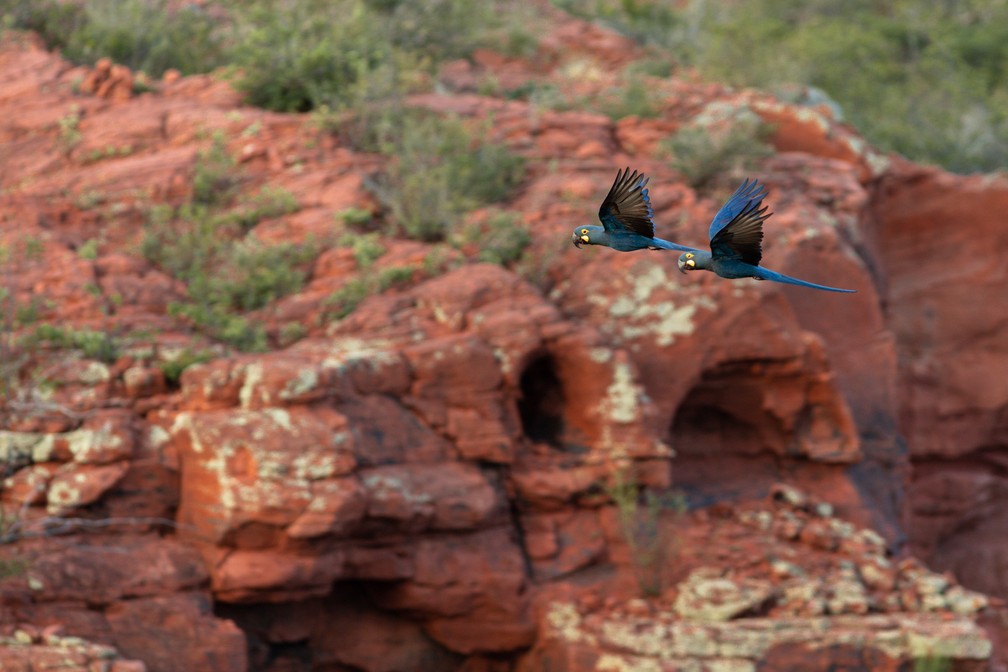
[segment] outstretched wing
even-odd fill
[[[762,223],[773,213],[767,212],[768,206],[759,207],[760,201],[751,202],[733,219],[723,226],[713,238],[710,243],[713,259],[736,259],[754,266],[758,266],[761,260],[761,244],[763,237]]]
[[[750,210],[759,208],[760,203],[767,194],[765,187],[756,180],[751,181],[747,178],[723,205],[712,221],[709,231],[709,238],[712,242],[719,232],[742,215]]]
[[[654,232],[653,213],[646,186],[648,178],[635,170],[631,172],[628,166],[624,171],[618,171],[615,181],[600,207],[599,218],[608,233],[629,231],[648,238],[653,238]]]

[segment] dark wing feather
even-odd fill
[[[715,259],[737,259],[757,267],[761,260],[761,244],[763,237],[762,223],[773,213],[767,212],[769,206],[759,207],[759,202],[751,203],[722,228],[710,242],[712,255]]]
[[[755,180],[751,181],[747,178],[721,208],[712,221],[709,231],[709,239],[713,242],[718,233],[742,214],[748,210],[758,208],[760,203],[767,194],[766,189]]]
[[[629,231],[648,238],[653,238],[654,232],[653,213],[646,186],[648,178],[634,170],[632,174],[628,166],[624,171],[619,171],[613,185],[604,200],[599,211],[599,218],[605,230],[611,233]]]

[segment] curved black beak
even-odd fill
[[[574,246],[580,249],[582,245],[582,241],[576,232],[572,235],[572,242]]]

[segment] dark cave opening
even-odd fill
[[[788,467],[782,456],[791,438],[778,419],[764,407],[764,396],[775,380],[762,367],[748,363],[731,363],[706,371],[678,408],[669,429],[668,442],[676,452],[673,470],[675,486],[683,489],[692,506],[704,506],[719,502],[764,497],[771,484],[783,478]]]
[[[787,439],[778,419],[765,409],[764,396],[775,381],[759,368],[743,363],[721,365],[705,373],[684,399],[677,411],[670,429],[670,440],[679,455],[702,455],[708,459],[712,455],[752,455],[769,452],[780,452]]]
[[[565,431],[564,410],[565,399],[563,389],[558,376],[554,359],[548,355],[543,355],[534,360],[525,368],[520,379],[520,396],[518,400],[518,407],[524,433],[531,441],[559,447],[563,445]]]

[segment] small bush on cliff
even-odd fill
[[[239,183],[239,177],[235,169],[235,161],[228,151],[224,135],[218,134],[213,137],[211,145],[199,151],[193,169],[191,199],[193,203],[206,206],[221,206],[229,204]]]
[[[520,259],[531,242],[531,237],[527,230],[521,226],[521,217],[517,212],[493,211],[481,221],[468,224],[455,236],[454,242],[460,246],[474,246],[477,250],[477,258],[481,261],[506,266]]]
[[[638,75],[628,73],[624,82],[617,88],[606,95],[601,102],[600,106],[603,112],[613,119],[617,120],[631,116],[642,118],[650,118],[657,117],[662,111],[661,101],[656,95],[654,90],[645,79]]]
[[[587,19],[597,19],[602,23],[632,38],[639,43],[664,47],[678,47],[683,39],[683,32],[687,26],[682,14],[674,8],[674,4],[664,0],[553,0],[555,4],[574,15]]]
[[[224,42],[220,24],[205,8],[195,4],[181,4],[169,8],[167,0],[89,0],[81,3],[56,0],[0,0],[0,10],[9,26],[37,31],[50,47],[59,48],[67,58],[75,62],[90,64],[105,56],[132,69],[158,77],[167,69],[174,68],[184,73],[207,72],[224,62]]]
[[[192,200],[177,207],[163,205],[150,208],[140,249],[146,258],[186,284],[188,300],[170,306],[171,313],[188,319],[211,336],[242,350],[264,350],[267,344],[266,334],[261,324],[241,314],[259,309],[281,297],[296,292],[303,286],[311,263],[319,251],[313,242],[265,244],[248,232],[263,217],[294,212],[299,206],[292,195],[280,189],[265,187],[248,204],[231,208],[240,177],[222,139],[216,138],[210,148],[199,155],[194,171]]]
[[[185,348],[173,357],[160,362],[159,366],[169,387],[178,389],[180,378],[185,369],[193,365],[211,360],[215,356],[210,350],[197,350],[189,348]]]
[[[661,523],[662,511],[668,509],[679,514],[686,510],[686,503],[679,493],[671,493],[665,497],[661,497],[650,491],[643,491],[632,472],[632,466],[615,472],[612,482],[606,489],[616,508],[620,530],[630,552],[633,569],[642,593],[651,596],[660,594],[670,550],[673,539]]]
[[[724,129],[713,129],[700,126],[686,126],[662,142],[659,147],[659,152],[667,156],[673,168],[680,172],[691,186],[698,189],[706,188],[721,175],[731,177],[732,181],[739,179],[756,167],[760,160],[772,155],[774,149],[765,141],[770,129],[758,121],[742,120]]]
[[[443,240],[457,227],[461,216],[469,210],[505,199],[524,176],[524,160],[501,145],[475,137],[459,120],[417,112],[406,116],[400,131],[383,149],[392,157],[391,165],[375,186],[376,196],[389,210],[398,229],[409,237],[425,241]]]
[[[27,338],[33,343],[44,343],[56,348],[80,350],[84,357],[101,361],[107,363],[113,363],[118,359],[121,353],[121,345],[118,339],[108,332],[62,327],[49,324],[40,324]]]
[[[351,279],[339,289],[331,293],[323,302],[323,320],[329,320],[341,319],[352,313],[363,300],[370,296],[397,286],[408,283],[416,276],[418,269],[408,266],[386,267],[377,273],[366,273]]]
[[[306,111],[324,108],[337,111],[355,107],[364,102],[384,99],[443,60],[463,56],[495,34],[502,22],[491,3],[474,3],[467,0],[336,0],[291,0],[279,12],[275,2],[254,2],[231,14],[236,26],[235,48],[230,53],[243,72],[238,83],[253,104],[279,111]]]
[[[351,0],[332,2],[324,0],[298,0],[284,4],[284,10],[279,12],[272,2],[252,2],[237,18],[237,41],[243,47],[235,52],[235,58],[243,73],[238,82],[239,88],[246,93],[251,104],[279,111],[305,112],[325,105],[339,107],[350,89],[392,55],[391,46],[383,33],[382,26],[362,2]]]
[[[268,245],[248,236],[240,236],[236,227],[221,226],[220,221],[208,209],[191,206],[177,210],[156,209],[149,215],[142,251],[147,258],[186,284],[189,301],[172,306],[173,314],[187,317],[211,335],[242,350],[262,350],[267,343],[261,325],[249,321],[238,313],[258,309],[281,297],[297,291],[303,286],[309,264],[318,253],[314,245],[291,243]]]

